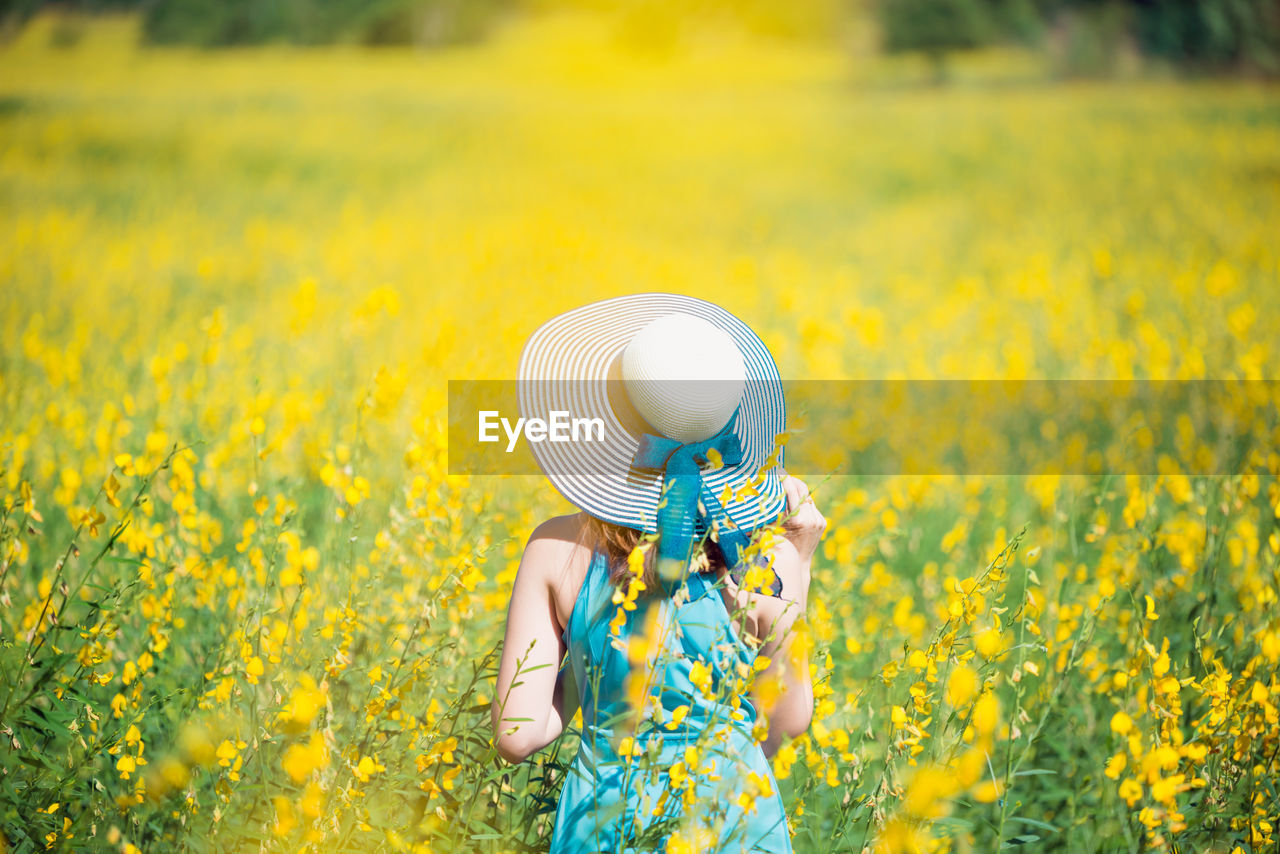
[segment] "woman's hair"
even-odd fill
[[[605,554],[609,564],[610,581],[617,587],[629,577],[628,557],[646,536],[643,532],[600,520],[585,513],[587,519],[584,529],[584,545],[600,548]],[[700,551],[695,547],[694,559],[695,571],[704,571],[718,570],[724,563],[723,554],[719,546],[709,538],[704,538],[701,543]],[[648,591],[658,590],[655,567],[656,541],[645,549],[644,571],[641,577]]]

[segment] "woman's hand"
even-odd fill
[[[774,568],[782,579],[783,590],[781,599],[762,599],[758,609],[759,635],[764,641],[759,652],[770,661],[766,671],[781,674],[783,691],[754,696],[768,721],[769,729],[763,748],[766,756],[772,756],[785,740],[798,737],[807,730],[812,720],[814,701],[806,642],[796,643],[796,624],[805,615],[811,574],[811,562],[826,528],[826,520],[818,510],[805,483],[784,473],[782,482],[787,498],[789,517],[782,528],[786,538],[773,547]]]
[[[816,506],[807,486],[803,481],[784,472],[782,476],[782,485],[787,497],[789,519],[783,527],[788,538],[795,546],[801,559],[807,563],[812,560],[828,523]]]
[[[787,498],[789,517],[782,528],[788,540],[775,550],[774,566],[783,582],[783,597],[799,604],[801,614],[807,609],[807,601],[811,572],[811,562],[826,528],[826,520],[818,510],[804,482],[784,473],[782,482]]]

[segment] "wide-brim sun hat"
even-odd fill
[[[580,307],[547,320],[532,333],[522,350],[517,369],[517,398],[522,418],[600,419],[604,430],[574,431],[574,440],[530,443],[530,450],[542,471],[567,501],[597,519],[648,533],[658,533],[667,474],[659,467],[636,464],[659,443],[663,449],[703,447],[727,438],[741,457],[721,460],[717,451],[696,456],[701,483],[700,521],[725,518],[744,533],[777,521],[787,506],[781,480],[786,424],[785,398],[779,371],[766,345],[746,323],[716,304],[692,297],[665,293],[646,293],[611,298]]]

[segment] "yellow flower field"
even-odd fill
[[[1274,89],[1243,83],[1046,83],[1022,55],[975,56],[948,89],[918,86],[903,63],[812,45],[691,32],[662,51],[632,45],[608,19],[548,16],[506,27],[486,46],[435,52],[278,49],[210,53],[135,48],[130,20],[97,21],[75,48],[51,47],[47,19],[0,52],[0,336],[0,850],[526,851],[545,843],[572,734],[523,766],[506,766],[489,745],[489,704],[509,589],[524,541],[539,519],[567,508],[541,478],[450,475],[445,448],[446,380],[512,377],[523,339],[547,317],[594,299],[656,289],[716,300],[759,330],[787,378],[1271,379],[1280,353],[1280,103]],[[992,851],[1002,842],[1034,851],[1273,851],[1280,819],[1280,434],[1272,431],[1234,476],[1141,475],[832,477],[806,471],[831,522],[806,621],[818,704],[812,729],[774,758],[798,851]],[[698,851],[706,836],[691,826],[667,842],[667,851]]]

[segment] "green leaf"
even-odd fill
[[[519,671],[521,675],[545,668],[553,666],[553,662],[547,662],[542,664],[536,665],[529,667],[521,667]]]
[[[1022,822],[1036,828],[1054,833],[1061,833],[1060,829],[1046,822],[1034,819],[1018,816],[1011,816],[1010,819]]]
[[[1040,840],[1040,836],[1033,834],[1023,834],[1018,836],[1012,837],[1004,842],[1002,847],[1009,847],[1021,845]]]

